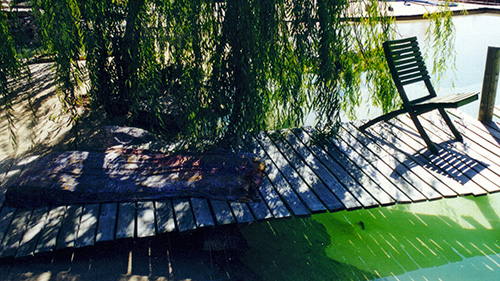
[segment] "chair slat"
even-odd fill
[[[408,67],[416,66],[425,67],[424,63],[422,60],[412,59],[413,60],[395,61],[394,64],[396,68],[397,69],[410,68]]]
[[[413,73],[420,73],[420,75],[424,76],[428,74],[426,69],[424,68],[426,67],[417,67],[419,68],[403,69],[397,72],[400,76],[404,76]]]
[[[405,85],[413,84],[411,83],[421,82],[427,80],[428,80],[428,76],[427,78],[423,77],[419,77],[414,79],[403,81],[400,83],[404,86]]]

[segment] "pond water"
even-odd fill
[[[263,280],[498,280],[500,274],[500,194],[478,197],[464,197],[421,203],[401,205],[363,210],[318,214],[308,218],[296,218],[285,220],[270,221],[256,224],[238,226],[248,245],[248,249],[240,256],[241,261]]]
[[[244,265],[263,280],[500,280],[500,193],[479,197],[462,197],[428,202],[332,213],[317,214],[307,218],[294,218],[237,226],[249,246],[239,256]],[[496,15],[455,16],[456,38],[456,72],[449,72],[447,76],[454,79],[454,88],[450,82],[443,81],[440,85],[440,92],[465,91],[480,91],[488,46],[500,46],[500,38],[496,30],[500,25],[500,16]],[[399,31],[402,36],[416,35],[423,41],[426,21],[411,21],[398,24]],[[377,115],[377,111],[361,107],[359,118],[370,118]],[[461,109],[477,118],[478,102]],[[500,99],[497,95],[497,105]]]

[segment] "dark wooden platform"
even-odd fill
[[[200,199],[196,198],[132,203],[113,203],[40,208],[29,210],[12,208],[4,205],[0,210],[0,257],[21,257],[70,247],[79,248],[117,239],[149,237],[168,232],[185,232],[207,227],[237,223],[243,223],[294,216],[308,216],[314,213],[377,207],[386,205],[409,203],[466,195],[483,195],[500,190],[500,127],[497,123],[483,124],[457,111],[450,112],[457,117],[457,126],[465,138],[464,143],[455,142],[439,116],[428,114],[423,116],[423,122],[433,141],[438,145],[439,155],[431,154],[414,128],[409,118],[404,117],[371,127],[364,135],[355,128],[361,124],[344,123],[337,137],[326,143],[319,144],[314,141],[310,127],[276,132],[264,132],[245,138],[239,150],[250,150],[259,155],[266,163],[266,176],[260,187],[261,201],[256,203],[241,203]],[[16,160],[8,167],[1,167],[0,181],[4,187],[32,164],[36,162],[36,156]]]

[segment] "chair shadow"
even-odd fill
[[[396,169],[391,173],[390,177],[399,177],[395,170],[410,170],[418,165],[428,170],[432,173],[436,173],[464,184],[472,180],[478,174],[482,171],[488,168],[489,164],[474,158],[467,154],[467,152],[457,148],[454,144],[457,141],[452,139],[439,143],[435,143],[440,153],[436,155],[429,151],[426,147],[416,148],[414,152],[403,149],[395,143],[403,141],[395,135],[402,132],[407,133],[416,137],[420,137],[419,135],[404,128],[396,125],[390,127],[394,130],[384,131],[388,133],[381,135],[376,135],[366,131],[366,133],[372,140],[383,146],[390,146],[397,152],[405,155],[405,159],[397,166],[403,166],[402,169]]]

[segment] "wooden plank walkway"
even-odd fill
[[[237,151],[249,150],[259,155],[266,165],[266,175],[259,188],[260,201],[253,203],[238,203],[194,198],[128,203],[115,203],[80,205],[39,208],[30,210],[13,208],[2,204],[0,211],[0,257],[23,257],[70,247],[79,248],[117,239],[149,237],[169,232],[185,232],[207,227],[297,216],[308,216],[314,213],[356,209],[433,200],[448,197],[471,195],[483,195],[500,190],[500,125],[496,123],[483,124],[456,111],[451,111],[458,118],[455,123],[466,139],[462,143],[453,141],[451,134],[437,115],[429,114],[423,116],[422,121],[439,149],[439,155],[431,155],[408,117],[403,117],[373,126],[364,135],[355,128],[362,123],[342,123],[338,136],[326,142],[318,142],[311,127],[271,132],[263,132],[244,138]],[[38,157],[28,157],[14,161],[9,167],[2,167],[0,178],[3,188],[36,161]]]

